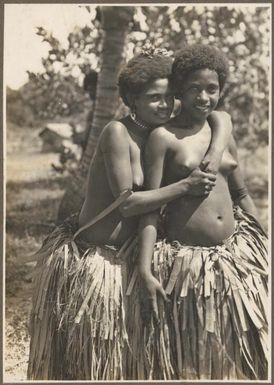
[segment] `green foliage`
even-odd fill
[[[236,136],[241,145],[252,150],[260,144],[265,144],[268,140],[268,100],[269,86],[268,81],[270,9],[265,7],[256,7],[249,5],[238,8],[236,4],[228,6],[204,6],[200,5],[190,6],[152,7],[142,7],[139,11],[139,24],[143,31],[143,36],[133,33],[131,41],[135,47],[142,47],[144,41],[149,40],[156,46],[161,46],[173,52],[180,48],[185,44],[201,43],[206,44],[214,44],[225,52],[229,60],[231,75],[220,102],[220,106],[231,114],[235,129]]]
[[[32,72],[28,72],[29,78],[29,82],[25,85],[23,94],[37,117],[51,119],[57,116],[70,116],[80,113],[89,108],[90,101],[87,95],[85,95],[81,83],[85,74],[87,74],[91,68],[91,62],[96,69],[100,61],[100,51],[101,31],[97,20],[90,25],[83,28],[77,28],[68,35],[66,47],[62,45],[59,40],[49,33],[42,27],[37,28],[37,33],[49,46],[48,57],[42,58],[42,62],[45,72],[37,74]]]
[[[269,29],[270,10],[266,7],[248,5],[240,7],[236,5],[222,6],[201,5],[197,4],[180,6],[151,6],[135,7],[135,14],[130,26],[126,51],[127,59],[131,56],[148,41],[159,47],[167,48],[171,54],[184,44],[192,44],[196,42],[216,45],[226,53],[230,63],[230,71],[231,75],[220,102],[220,108],[224,109],[231,114],[235,129],[236,137],[241,145],[251,150],[260,144],[265,144],[268,140],[268,85]],[[47,58],[43,59],[44,73],[40,74],[30,73],[30,81],[26,88],[26,95],[35,113],[42,117],[67,116],[89,109],[88,97],[84,95],[80,85],[80,80],[92,66],[97,71],[100,67],[100,59],[102,39],[102,32],[100,28],[100,15],[97,11],[97,17],[91,21],[89,26],[77,29],[69,34],[67,47],[63,47],[59,41],[42,28],[38,28],[37,32],[50,47]],[[86,10],[91,11],[89,5]]]
[[[8,121],[22,127],[23,126],[28,126],[33,127],[35,123],[35,119],[34,114],[27,102],[23,99],[20,91],[9,89],[11,88],[7,87],[6,92],[7,103],[6,104],[6,112]]]

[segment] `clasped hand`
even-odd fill
[[[200,196],[207,195],[208,195],[216,183],[216,177],[217,176],[212,173],[206,172],[201,170],[200,167],[196,167],[187,178],[188,184],[189,184],[188,191],[188,195]]]

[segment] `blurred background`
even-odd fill
[[[110,119],[120,117],[127,112],[118,97],[117,86],[117,77],[122,65],[148,42],[158,47],[165,48],[172,54],[185,44],[199,43],[214,44],[226,53],[230,66],[230,77],[218,106],[231,114],[243,172],[250,191],[258,208],[260,218],[264,228],[268,228],[268,162],[270,155],[268,143],[269,133],[270,7],[257,4],[197,5],[141,6],[82,6],[74,4],[5,4],[4,77],[6,97],[6,303],[5,380],[15,381],[26,379],[28,344],[27,324],[30,305],[32,263],[29,256],[39,248],[42,239],[68,214],[77,210],[82,201],[87,171],[100,131]]]

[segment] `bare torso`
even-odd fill
[[[107,129],[101,137],[94,157],[90,167],[88,179],[86,198],[79,217],[79,226],[84,225],[112,203],[115,199],[111,189],[106,167],[104,149],[103,144],[108,134]],[[127,239],[137,230],[138,220],[137,216],[125,218],[121,215],[119,209],[116,209],[101,220],[84,231],[81,236],[87,241],[93,244],[98,244],[121,245]],[[135,191],[142,188],[144,183],[144,178],[143,165],[141,160],[142,156],[142,149],[144,146],[144,141],[129,133],[123,124],[124,133],[123,138],[129,145],[129,153],[130,161],[127,167],[131,167],[132,183],[128,188],[132,188]]]
[[[209,246],[217,244],[231,235],[234,229],[234,221],[232,203],[230,196],[227,180],[228,175],[237,165],[237,164],[227,149],[224,153],[221,165],[217,176],[216,185],[207,197],[196,197],[188,195],[174,201],[167,206],[166,225],[167,236],[169,240],[177,240],[183,243],[191,245]],[[169,146],[165,166],[164,178],[165,184],[169,184],[179,179],[187,176],[191,171],[200,164],[208,148],[211,138],[211,130],[207,123],[198,131],[183,129],[175,127],[171,123],[167,128],[166,133]]]

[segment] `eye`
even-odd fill
[[[189,87],[189,91],[198,92],[199,91],[199,87],[196,85],[192,85]]]
[[[218,92],[219,88],[218,86],[214,85],[208,87],[208,92],[212,94]]]
[[[166,97],[166,101],[168,102],[172,102],[174,98],[172,94],[171,95],[167,95]]]
[[[153,95],[150,95],[150,100],[154,102],[158,101],[159,99],[159,95],[157,94]]]

